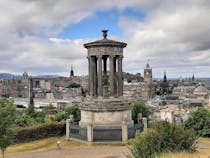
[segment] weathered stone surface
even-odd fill
[[[84,44],[84,47],[87,48],[88,52],[89,68],[89,95],[93,97],[101,97],[101,96],[105,97],[109,96],[114,97],[122,96],[123,94],[123,81],[122,74],[123,70],[122,69],[123,49],[128,44],[108,39],[107,38],[107,31],[109,30],[102,30],[104,39]],[[107,70],[107,62],[109,62],[109,70]],[[106,72],[109,71],[109,74]]]
[[[82,127],[90,127],[90,125],[94,128],[106,129],[109,131],[109,135],[114,135],[117,133],[111,132],[113,131],[108,129],[113,129],[115,128],[120,129],[119,133],[116,137],[122,138],[125,143],[128,138],[128,126],[132,126],[133,122],[131,118],[131,102],[122,98],[123,93],[122,63],[123,55],[123,49],[128,44],[121,42],[119,42],[107,39],[107,30],[102,30],[104,39],[89,43],[84,44],[84,47],[88,49],[89,69],[89,88],[90,96],[86,98],[80,106],[81,112],[81,120],[78,124]],[[102,131],[99,135],[108,139],[107,134]],[[89,141],[92,141],[92,136],[90,131],[89,134]],[[109,65],[109,70],[107,70],[107,65]]]

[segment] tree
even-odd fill
[[[51,103],[49,105],[44,107],[42,111],[43,111],[44,115],[46,115],[50,113],[55,110],[56,110],[56,106],[55,108]]]
[[[45,114],[44,112],[36,111],[33,105],[29,105],[25,110],[23,113],[19,114],[17,114],[17,116],[15,120],[15,122],[16,126],[23,127],[32,125],[37,124],[44,123],[45,121]]]
[[[131,141],[130,144],[130,148],[134,158],[154,158],[156,157],[163,152],[173,152],[188,151],[190,152],[195,151],[196,147],[196,143],[197,137],[193,131],[186,129],[182,126],[180,125],[172,124],[166,121],[162,121],[158,122],[155,122],[152,128],[148,129],[145,131],[141,133],[137,133],[135,140]]]
[[[31,117],[34,118],[36,117],[36,114],[35,109],[33,105],[27,105],[29,106],[25,109],[25,113],[26,115]]]
[[[78,105],[76,104],[74,105],[73,105],[65,109],[65,111],[59,113],[51,117],[51,120],[55,122],[59,122],[63,120],[67,120],[65,119],[69,118],[70,115],[73,115],[75,120],[79,120],[80,118],[80,110]]]
[[[77,88],[81,87],[81,85],[77,83],[73,82],[75,83],[71,83],[67,88]]]
[[[199,110],[194,111],[190,117],[184,122],[184,124],[186,128],[194,130],[198,135],[206,137],[210,137],[210,111],[207,111],[209,110],[202,108],[197,109]]]
[[[144,117],[148,117],[150,113],[150,111],[148,107],[143,103],[145,102],[136,102],[133,107],[132,110],[132,118],[135,122],[137,119],[137,117],[138,113],[142,113],[143,118]]]
[[[6,148],[13,143],[14,133],[13,127],[15,126],[14,120],[15,120],[16,115],[16,111],[14,106],[12,102],[12,101],[9,100],[5,98],[1,98],[0,101],[0,147],[2,152],[3,158],[4,158]]]
[[[70,115],[73,115],[75,120],[76,118],[77,120],[80,119],[81,112],[78,105],[76,104],[75,104],[71,106],[66,109],[65,110],[65,111],[67,114],[68,119]]]

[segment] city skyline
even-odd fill
[[[142,74],[148,60],[153,70],[153,78],[162,78],[165,69],[169,78],[190,77],[194,74],[197,77],[210,77],[208,73],[210,66],[210,39],[208,38],[210,34],[210,23],[208,19],[210,3],[206,0],[196,1],[188,0],[184,1],[178,0],[177,2],[160,0],[156,1],[136,0],[129,1],[109,0],[102,2],[92,0],[91,3],[83,0],[77,1],[69,1],[65,0],[57,1],[22,1],[17,0],[13,1],[0,1],[1,8],[0,21],[0,72],[20,74],[26,71],[31,75],[50,74],[69,76],[71,64],[74,66],[75,75],[87,75],[88,71],[87,68],[86,51],[82,44],[102,38],[101,29],[109,29],[108,38],[124,42],[128,44],[124,51],[124,59],[123,71],[133,73],[139,72]]]

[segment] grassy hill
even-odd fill
[[[60,152],[59,158],[63,158],[80,158],[78,157],[87,158],[87,157],[94,158],[115,158],[124,157],[124,158],[128,157],[128,150],[125,146],[118,144],[111,145],[109,144],[96,144],[92,145],[92,144],[66,140],[64,137],[53,137],[55,138],[50,138],[31,142],[29,143],[25,143],[11,146],[7,149],[6,153],[6,157],[10,158],[29,157],[35,154],[39,154],[44,156],[44,154],[46,154],[54,152]],[[159,157],[160,158],[210,158],[210,139],[205,138],[201,138],[198,142],[198,152],[192,153],[178,153],[164,154]],[[62,155],[62,151],[67,152],[71,151],[75,154],[73,155],[67,153]],[[56,142],[61,140],[60,148],[57,148]],[[81,156],[81,151],[88,151],[86,152],[88,153]],[[99,155],[94,155],[93,152],[96,152]],[[122,155],[117,155],[118,153]],[[111,152],[107,152],[105,151],[110,151]],[[90,151],[91,150],[92,152],[87,152]],[[100,150],[102,151],[104,152],[100,152]]]

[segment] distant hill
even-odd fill
[[[56,75],[38,75],[36,76],[31,76],[34,78],[46,78],[44,79],[53,78],[57,78],[62,76]]]
[[[0,73],[0,80],[7,79],[22,79],[22,75],[16,75],[8,73]],[[34,78],[43,78],[48,79],[49,78],[53,78],[62,77],[58,75],[38,75],[36,76],[31,76]]]
[[[7,73],[0,73],[0,79],[14,79],[12,78],[16,79],[20,79],[23,77],[19,75],[15,75]]]

